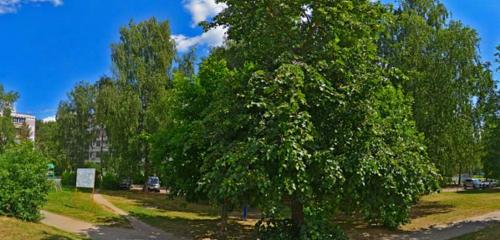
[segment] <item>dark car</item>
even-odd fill
[[[124,178],[120,181],[119,188],[125,190],[130,190],[132,186],[132,180],[129,178]]]
[[[147,183],[147,187],[148,191],[160,192],[160,181],[158,177],[152,176],[150,178],[149,176]]]

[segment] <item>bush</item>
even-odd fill
[[[119,183],[120,185],[119,179],[118,177],[112,174],[108,174],[104,176],[103,175],[102,181],[101,188],[109,190],[115,190],[119,189]]]
[[[34,221],[40,219],[40,209],[46,202],[49,189],[49,184],[47,180],[47,165],[48,161],[41,153],[34,149],[33,144],[28,142],[20,144],[9,146],[0,157],[0,215],[12,216],[27,221]]]
[[[61,179],[61,185],[71,187],[75,187],[76,185],[76,173],[74,172],[70,172],[66,171],[62,174]]]

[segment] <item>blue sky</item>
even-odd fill
[[[16,105],[19,112],[30,113],[42,118],[54,115],[58,104],[77,81],[86,81],[93,82],[101,76],[110,72],[110,44],[119,40],[118,29],[132,19],[140,21],[154,16],[161,20],[169,20],[179,48],[184,49],[196,43],[204,48],[221,45],[224,29],[217,29],[208,33],[203,33],[196,23],[211,17],[224,7],[216,4],[211,0],[0,0],[0,81],[7,89],[19,92],[21,96]],[[485,60],[493,61],[494,47],[500,43],[500,0],[444,0],[454,17],[477,29],[481,37],[481,54]]]

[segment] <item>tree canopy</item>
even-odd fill
[[[428,154],[433,163],[437,166],[443,176],[450,177],[466,172],[472,172],[480,167],[482,122],[484,118],[484,108],[487,101],[488,94],[494,87],[491,75],[487,73],[490,66],[482,62],[478,52],[479,38],[475,30],[462,24],[461,22],[449,19],[449,14],[444,5],[434,0],[403,0],[394,11],[394,19],[388,23],[389,32],[383,36],[379,44],[381,56],[387,59],[387,66],[399,68],[408,78],[395,79],[394,84],[402,87],[406,95],[413,98],[413,116],[418,130],[424,134]]]
[[[178,89],[178,98],[170,106],[173,110],[172,124],[168,125],[158,148],[163,147],[168,171],[173,174],[172,187],[188,194],[196,192],[223,206],[238,206],[242,204],[257,206],[264,211],[264,221],[261,227],[265,236],[281,238],[285,235],[274,235],[273,221],[291,218],[282,228],[289,229],[290,238],[333,239],[337,236],[334,229],[329,227],[329,218],[340,211],[361,213],[367,219],[394,227],[408,220],[409,209],[419,196],[435,189],[438,175],[426,155],[422,137],[417,131],[412,119],[411,100],[391,82],[406,78],[398,69],[382,67],[385,60],[379,57],[377,41],[386,29],[380,19],[388,19],[392,16],[382,5],[364,1],[291,1],[251,2],[225,1],[228,7],[209,26],[222,26],[228,29],[228,47],[214,51],[202,64],[198,76],[200,84]],[[282,215],[284,208],[291,208],[291,216]]]

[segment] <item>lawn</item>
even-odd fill
[[[127,220],[100,206],[94,203],[90,192],[85,192],[80,190],[76,193],[74,189],[65,188],[61,191],[51,191],[48,195],[48,201],[44,208],[47,211],[82,220],[91,223],[107,225],[127,225]]]
[[[448,192],[430,195],[423,197],[419,204],[412,209],[412,222],[401,227],[401,230],[407,231],[411,231],[429,227],[433,225],[445,224],[476,216],[478,216],[495,211],[500,211],[500,190],[469,190],[471,191],[453,192]]]
[[[216,238],[219,220],[218,210],[207,204],[197,204],[189,203],[179,198],[169,199],[166,195],[160,194],[136,192],[111,191],[101,192],[112,204],[128,212],[149,224],[181,237],[192,239],[211,239]],[[228,228],[230,239],[255,239],[252,235],[253,226],[255,225],[255,220],[240,221],[238,214],[236,212],[231,215]]]
[[[193,204],[177,198],[173,199],[167,199],[166,195],[137,192],[107,191],[101,193],[113,204],[152,225],[179,236],[195,239],[206,239],[215,238],[219,221],[218,210],[207,204]],[[446,192],[433,194],[423,197],[419,203],[412,209],[412,218],[411,222],[394,231],[381,227],[370,226],[362,221],[351,220],[342,223],[343,227],[353,239],[377,239],[381,236],[393,233],[414,231],[448,223],[500,210],[500,190],[476,190],[478,191],[455,192]],[[251,220],[246,222],[239,221],[239,212],[234,212],[230,222],[230,235],[235,239],[254,239],[252,231],[256,220]],[[478,234],[491,234],[497,236],[500,227],[495,228],[489,228]],[[477,238],[480,239],[491,239],[489,238]],[[475,238],[464,238],[468,239],[477,239]],[[254,219],[259,216],[253,216]]]
[[[411,222],[405,225],[401,226],[398,230],[392,231],[382,227],[370,226],[364,222],[355,220],[349,221],[341,221],[343,227],[349,234],[352,239],[379,239],[383,236],[390,234],[412,231],[429,228],[438,225],[443,225],[468,218],[482,215],[491,212],[500,211],[500,190],[471,190],[460,192],[446,192],[433,194],[423,197],[419,203],[412,208],[411,218]],[[500,226],[487,229],[468,238],[459,238],[460,240],[479,239],[499,239],[499,237],[491,238],[480,238],[477,236],[490,236],[500,236]]]
[[[51,227],[38,223],[31,223],[18,220],[11,218],[4,217],[0,217],[0,239],[5,240],[67,240],[81,240],[85,239],[79,236],[63,232]]]

